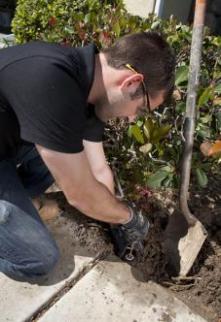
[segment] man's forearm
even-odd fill
[[[110,192],[114,195],[115,193],[114,183],[114,179],[113,174],[110,167],[107,165],[98,173],[94,173],[94,175],[97,181],[98,181],[107,187]]]
[[[128,207],[124,203],[120,201],[116,198],[114,196],[108,189],[105,185],[95,180],[93,186],[85,188],[81,197],[79,194],[72,195],[74,196],[68,200],[70,204],[78,209],[83,213],[95,219],[110,223],[114,223],[118,224],[127,222],[130,218],[130,211]]]
[[[110,192],[106,186],[96,180],[96,179],[92,172],[87,158],[84,151],[74,154],[68,154],[49,150],[38,145],[37,147],[41,156],[51,172],[56,181],[61,188],[70,204],[89,216],[102,221],[113,223],[127,223],[131,216],[129,208],[124,204],[117,200],[114,195]]]

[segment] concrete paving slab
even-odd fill
[[[49,224],[49,228],[58,244],[61,254],[61,258],[53,273],[49,276],[38,281],[38,284],[33,284],[18,282],[8,278],[4,275],[0,273],[0,322],[19,322],[28,320],[32,315],[50,299],[69,281],[77,277],[80,271],[92,261],[95,254],[89,253],[87,249],[78,246],[75,240],[68,221],[61,218],[59,218]]]
[[[102,262],[97,265],[91,270],[64,296],[37,321],[40,322],[70,322],[74,321],[81,322],[113,322],[117,321],[124,322],[199,322],[206,322],[203,318],[193,313],[186,305],[176,298],[170,292],[158,285],[152,282],[146,283],[140,282],[135,276],[128,265],[120,262]]]
[[[15,44],[15,39],[14,34],[10,34],[8,35],[1,33],[0,34],[0,49],[3,48],[11,46]]]

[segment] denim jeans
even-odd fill
[[[0,161],[0,271],[13,278],[21,280],[25,280],[47,274],[55,265],[59,256],[59,252],[55,242],[50,235],[50,234],[32,203],[31,198],[39,195],[45,191],[52,183],[53,179],[34,146],[35,145],[23,145],[14,159]]]

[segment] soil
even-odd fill
[[[221,315],[221,188],[221,179],[218,184],[214,182],[210,187],[201,191],[192,192],[190,199],[190,208],[192,212],[203,224],[208,233],[208,237],[203,246],[191,270],[185,279],[174,278],[170,275],[169,260],[164,253],[164,264],[165,272],[161,271],[162,275],[155,276],[162,285],[169,288],[184,302],[193,310],[202,316],[210,322],[216,322],[220,321]],[[165,215],[165,204],[171,213],[178,208],[176,200],[178,196],[176,191],[163,191],[157,193],[153,202],[154,206],[158,205]],[[149,279],[147,274],[145,265],[141,268],[144,272],[144,278]],[[166,230],[162,226],[161,235]],[[163,248],[161,242],[161,252]],[[161,261],[158,266],[161,267]],[[165,218],[161,214],[161,218]],[[158,216],[158,221],[160,220]]]
[[[171,276],[170,263],[169,259],[163,248],[163,237],[171,214],[178,209],[178,193],[174,190],[153,191],[151,196],[146,199],[140,199],[139,204],[146,212],[151,224],[151,228],[145,244],[145,253],[142,263],[131,265],[135,276],[144,281],[153,280],[168,288],[194,311],[202,316],[209,322],[218,322],[221,318],[221,187],[221,178],[210,178],[210,182],[207,188],[200,191],[195,191],[191,193],[190,200],[190,208],[193,213],[204,225],[208,233],[208,237],[201,250],[190,272],[186,278],[182,279],[176,278]],[[54,194],[64,212],[63,216],[74,219],[73,232],[76,241],[85,246],[92,251],[106,250],[107,254],[113,254],[113,249],[108,231],[108,225],[95,221],[80,214],[66,203],[62,194]]]
[[[218,322],[221,318],[221,178],[216,178],[211,177],[208,187],[200,191],[192,191],[189,200],[189,206],[193,214],[202,222],[208,233],[208,237],[201,250],[191,270],[186,278],[182,279],[172,277],[171,272],[169,259],[163,250],[163,238],[169,217],[178,209],[178,191],[167,190],[155,192],[149,200],[149,207],[152,207],[152,213],[153,229],[150,243],[153,243],[147,248],[153,248],[157,254],[152,253],[154,256],[154,265],[150,265],[152,270],[150,275],[149,261],[147,258],[144,263],[137,266],[143,273],[144,280],[153,279],[167,287],[193,310],[205,318],[208,322]]]

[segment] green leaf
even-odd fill
[[[216,118],[217,126],[220,132],[221,130],[221,112],[219,112],[216,114]]]
[[[189,70],[188,66],[184,65],[185,66],[180,66],[176,72],[175,81],[175,85],[178,86],[185,82],[187,82],[188,78],[188,74]]]
[[[172,183],[174,178],[174,174],[169,174],[167,178],[164,180],[163,179],[162,185],[165,187],[170,187]]]
[[[154,21],[151,26],[151,30],[155,29],[160,26],[160,21]]]
[[[206,174],[202,169],[198,168],[196,170],[196,175],[197,181],[200,186],[201,187],[203,188],[207,186],[208,182],[208,178]]]
[[[219,37],[214,37],[212,41],[211,42],[212,44],[220,48],[221,46],[221,38]]]
[[[176,33],[175,35],[172,35],[167,38],[167,41],[172,44],[178,42],[179,41],[179,37]]]
[[[147,180],[147,185],[152,188],[160,188],[162,185],[163,180],[165,180],[168,176],[169,175],[167,171],[163,170],[158,170],[157,172],[150,176],[149,177]]]
[[[121,28],[119,22],[118,22],[113,26],[113,30],[118,38],[120,36]]]
[[[131,135],[135,138],[138,143],[144,144],[144,139],[141,129],[136,125],[132,125],[131,128]]]
[[[211,131],[210,127],[205,125],[201,123],[201,124],[198,125],[196,129],[197,135],[201,137],[203,140],[208,139],[211,137]]]
[[[219,84],[217,84],[214,89],[214,92],[217,94],[221,94],[221,83]]]
[[[169,173],[175,172],[173,171],[175,170],[174,167],[171,165],[168,165],[161,167],[161,170],[165,171]]]
[[[181,113],[185,112],[186,105],[184,101],[183,103],[182,101],[176,104],[176,112],[181,114]]]
[[[217,79],[221,78],[221,71],[217,69],[215,71],[214,69],[213,78],[213,79]],[[220,69],[220,68],[219,67],[219,69]]]
[[[198,102],[197,106],[200,107],[206,105],[211,98],[212,98],[213,94],[213,90],[211,86],[210,86],[205,89],[204,90],[200,96],[198,100]]]
[[[212,114],[209,114],[205,115],[206,116],[200,118],[200,122],[204,123],[202,124],[207,124],[211,122],[212,118]]]
[[[143,125],[143,121],[138,119],[136,122],[136,124],[139,128],[140,127]]]
[[[66,26],[65,28],[64,26],[64,32],[65,30],[68,34],[72,35],[74,33],[74,29],[72,27]]]
[[[165,137],[169,132],[171,128],[171,125],[167,125],[169,124],[165,125],[164,125],[160,127],[158,127],[154,129],[151,137],[151,141],[154,143],[157,143]]]
[[[155,128],[155,123],[151,120],[153,119],[148,118],[145,122],[143,127],[144,133],[146,137],[149,140],[150,139],[154,128]]]
[[[84,23],[87,24],[91,21],[91,13],[90,12],[86,14],[84,18]]]
[[[145,154],[149,153],[150,152],[152,148],[152,144],[150,143],[146,143],[148,144],[142,145],[139,149],[139,151]]]
[[[128,137],[130,137],[131,139],[132,135],[132,125],[129,125],[127,132]]]

